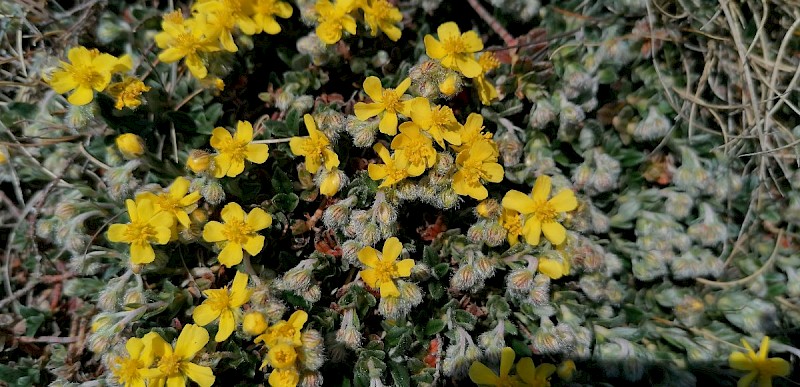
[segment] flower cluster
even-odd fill
[[[187,67],[196,78],[203,79],[208,75],[207,54],[220,51],[237,52],[238,47],[234,40],[234,32],[239,31],[247,35],[263,33],[274,35],[282,30],[275,18],[290,18],[294,10],[288,3],[278,0],[206,0],[195,3],[192,8],[192,16],[188,19],[184,17],[181,11],[177,10],[165,15],[161,24],[162,30],[155,37],[156,45],[163,50],[159,55],[159,59],[167,64],[183,59]]]
[[[388,0],[317,0],[314,7],[317,17],[316,34],[324,44],[334,44],[341,40],[344,32],[355,35],[357,27],[356,18],[359,10],[364,22],[370,30],[371,36],[377,36],[379,31],[384,33],[391,41],[397,41],[401,35],[401,30],[397,24],[402,21],[403,17],[399,10]]]
[[[301,310],[293,313],[288,320],[280,320],[268,327],[264,324],[252,324],[248,332],[254,335],[259,335],[255,339],[255,343],[263,343],[268,350],[260,368],[264,369],[268,366],[272,368],[268,381],[272,387],[293,387],[298,384],[301,374],[313,373],[322,365],[321,361],[322,341],[318,331],[310,329],[302,330],[308,319],[308,314]],[[264,319],[261,314],[257,320]]]

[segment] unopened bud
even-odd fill
[[[225,193],[224,189],[220,183],[216,180],[210,180],[201,188],[200,192],[205,201],[211,205],[216,206],[222,203],[225,199]]]
[[[440,192],[437,199],[436,204],[439,207],[443,209],[449,209],[457,207],[460,201],[460,197],[451,187]]]
[[[481,217],[488,219],[494,219],[500,216],[502,209],[499,203],[494,199],[486,199],[478,204],[476,207],[476,213]]]
[[[478,279],[476,274],[475,269],[472,265],[462,265],[455,273],[451,279],[451,286],[456,289],[463,291],[471,288],[477,283]]]
[[[312,371],[318,370],[323,364],[325,360],[324,355],[324,341],[321,335],[318,331],[312,329],[308,329],[301,334],[301,341],[302,345],[299,349],[299,359],[305,369]]]
[[[131,159],[137,158],[144,154],[145,151],[143,139],[137,135],[130,133],[127,133],[120,135],[116,138],[115,143],[118,149],[126,158]]]
[[[211,154],[205,151],[195,149],[190,152],[186,162],[186,167],[196,174],[202,174],[212,170],[213,156],[212,158]]]
[[[454,73],[447,76],[438,86],[439,90],[443,97],[448,98],[452,97],[460,91],[462,86],[461,77]]]
[[[260,335],[267,330],[268,326],[265,315],[258,311],[250,311],[243,316],[242,325],[243,330],[245,334],[252,336]]]
[[[450,153],[442,152],[437,153],[436,162],[433,167],[436,173],[442,175],[446,175],[451,171],[455,161],[453,157]]]

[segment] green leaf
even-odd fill
[[[448,263],[442,263],[435,265],[433,268],[433,274],[435,278],[440,279],[446,276],[447,272],[448,272],[450,267]]]
[[[20,306],[20,312],[21,316],[25,319],[26,325],[26,329],[25,336],[33,336],[38,330],[45,321],[45,314],[42,312],[33,308],[22,306]]]
[[[445,289],[440,283],[436,282],[431,282],[429,283],[428,284],[428,290],[430,295],[433,300],[438,300],[442,298],[445,294]]]
[[[390,372],[392,376],[394,382],[393,386],[406,387],[410,387],[410,376],[407,369],[401,364],[393,361],[389,363],[390,368]]]
[[[280,193],[287,194],[292,192],[292,183],[286,172],[283,171],[283,169],[276,166],[273,171],[271,182],[272,186],[276,193]]]
[[[446,324],[443,320],[439,319],[434,319],[427,322],[425,329],[425,335],[430,336],[434,335],[440,332],[445,328]]]
[[[291,212],[296,208],[299,203],[299,198],[296,194],[292,193],[279,193],[272,198],[272,205],[277,211],[282,212]]]

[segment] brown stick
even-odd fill
[[[494,32],[502,38],[506,46],[512,46],[516,45],[516,40],[477,0],[467,0],[467,1],[481,18],[487,23]]]

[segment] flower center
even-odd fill
[[[543,223],[555,222],[557,217],[557,213],[550,203],[545,201],[540,202],[534,204],[536,209],[532,215],[538,219]]]
[[[226,287],[221,288],[224,291],[218,292],[210,293],[211,295],[207,301],[213,310],[217,310],[219,311],[227,309],[230,307],[230,293]]]
[[[401,110],[401,104],[400,99],[397,95],[393,89],[387,89],[382,92],[382,100],[385,110],[390,113],[395,113]]]
[[[248,143],[246,142],[238,141],[234,139],[226,142],[220,149],[220,152],[223,153],[229,154],[234,162],[243,162],[246,157],[247,147]]]
[[[239,220],[234,220],[225,223],[222,233],[225,238],[231,243],[240,244],[244,244],[250,236],[254,233],[252,229],[243,221]]]
[[[132,382],[140,377],[139,373],[139,369],[143,367],[143,363],[138,359],[127,359],[119,358],[115,361],[117,362],[117,366],[114,372],[117,376],[120,381],[126,384],[132,383]]]
[[[500,62],[493,54],[489,52],[485,52],[478,60],[478,61],[482,68],[484,73],[486,73],[500,66]]]
[[[269,359],[272,366],[280,369],[289,367],[293,365],[297,357],[296,351],[290,346],[286,344],[278,344],[271,349],[268,354]]]
[[[503,226],[509,234],[514,235],[520,235],[522,231],[522,226],[519,214],[512,216],[508,216],[504,217],[503,222]]]
[[[83,67],[73,66],[71,69],[73,78],[80,86],[92,88],[97,84],[102,84],[102,75],[91,66],[87,66]]]
[[[173,354],[172,355],[163,357],[159,360],[158,367],[159,371],[167,377],[173,375],[180,373],[180,367],[181,359],[177,355]]]
[[[161,194],[156,196],[156,205],[166,212],[174,213],[178,210],[180,206],[179,199],[172,197],[171,195],[166,193]]]
[[[394,262],[388,261],[379,261],[377,265],[374,269],[377,275],[377,278],[380,283],[389,282],[393,279],[395,271],[395,267]]]
[[[153,226],[146,222],[138,221],[136,222],[131,222],[128,226],[125,232],[125,236],[126,240],[133,242],[140,242],[147,243],[156,236],[156,232]]]
[[[431,127],[444,128],[451,123],[452,111],[449,107],[443,106],[441,107],[437,107],[432,110],[432,116],[431,120],[432,124]]]
[[[308,155],[313,155],[317,156],[322,157],[324,149],[328,144],[320,139],[313,139],[309,137],[308,141],[306,141],[303,147],[304,151]]]
[[[516,385],[510,376],[506,375],[501,375],[503,376],[499,376],[496,386],[499,387],[512,387],[516,386]]]
[[[482,162],[478,160],[469,159],[465,161],[460,170],[467,181],[467,182],[472,183],[477,182],[479,178],[485,177],[483,171],[481,170]]]
[[[370,7],[370,12],[375,19],[386,19],[390,15],[388,15],[391,8],[388,3],[384,0],[378,0],[373,3],[371,9]]]
[[[195,36],[188,32],[180,32],[175,38],[175,46],[181,48],[187,52],[192,53],[197,51],[199,47],[199,43]]]
[[[443,42],[444,50],[450,55],[460,54],[466,52],[466,47],[463,41],[459,35],[458,37],[454,37],[446,38]]]

